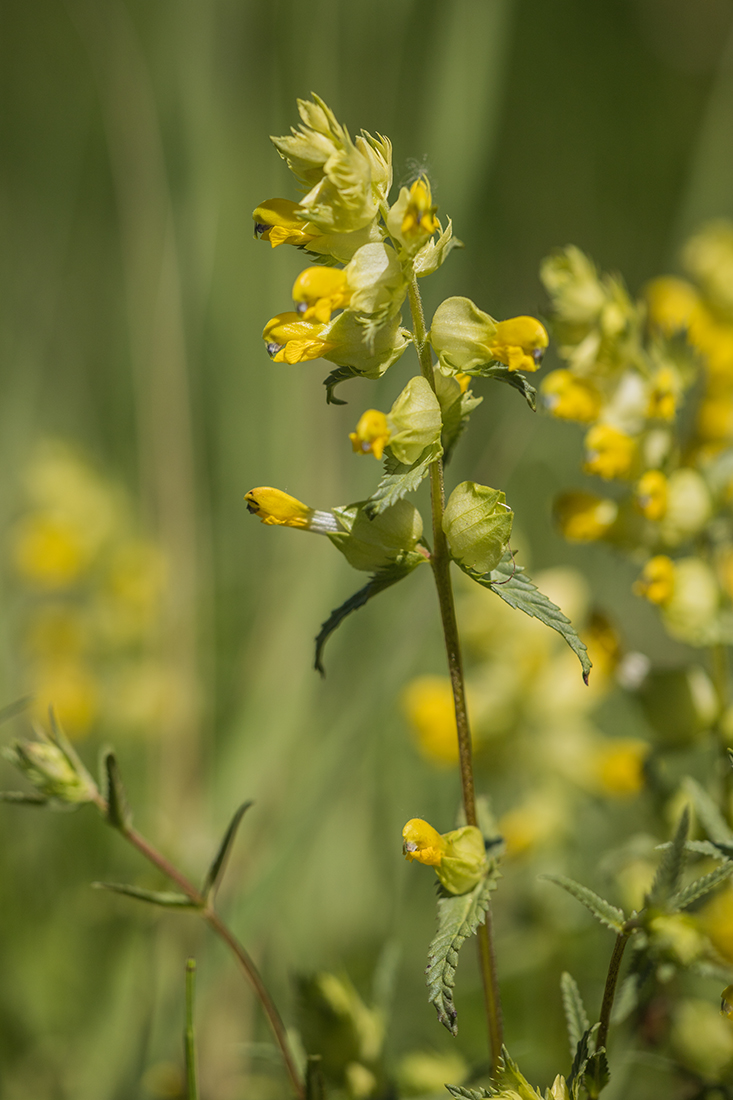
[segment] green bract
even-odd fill
[[[393,313],[397,311],[404,300],[407,290],[407,284],[400,264],[393,249],[382,243],[372,243],[364,246],[357,251],[345,269],[346,279],[351,292],[349,308],[357,312],[372,314],[378,312]]]
[[[430,343],[438,356],[441,370],[448,375],[459,371],[468,373],[490,361],[493,357],[489,344],[496,334],[497,326],[493,319],[477,307],[470,299],[463,297],[451,297],[442,302],[434,315],[429,335]]]
[[[437,398],[429,384],[422,376],[415,376],[408,383],[393,405],[388,416],[388,421],[393,432],[388,445],[396,459],[401,463],[408,466],[415,462],[426,447],[438,441],[442,430],[441,409]]]
[[[487,573],[497,566],[507,548],[512,529],[513,513],[506,504],[504,492],[467,481],[458,485],[453,491],[447,503],[443,519],[443,527],[453,559],[463,566],[481,574]]]
[[[344,531],[328,536],[355,569],[370,572],[381,569],[392,563],[403,553],[413,550],[422,535],[423,526],[420,514],[410,502],[403,499],[370,520],[365,513],[362,503],[334,508],[334,514]]]
[[[466,826],[444,834],[443,838],[449,847],[443,855],[440,865],[435,868],[438,878],[443,886],[449,893],[458,895],[466,893],[474,888],[486,874],[487,866],[485,843],[480,830],[474,826]]]
[[[368,378],[378,378],[400,357],[410,342],[410,334],[400,326],[399,314],[394,316],[376,330],[370,343],[365,342],[365,330],[357,315],[350,310],[345,310],[326,326],[321,334],[323,339],[335,347],[322,356],[341,367],[348,367]]]

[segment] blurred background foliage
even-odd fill
[[[288,174],[267,140],[295,123],[295,97],[318,91],[348,127],[386,133],[394,142],[397,183],[423,166],[466,248],[453,254],[428,291],[428,311],[448,294],[467,294],[498,318],[546,309],[536,269],[548,250],[572,242],[626,278],[632,291],[673,266],[683,236],[706,217],[733,215],[733,3],[729,0],[450,0],[312,0],[6,0],[0,9],[0,331],[3,570],[0,680],[4,701],[34,690],[41,703],[54,696],[88,760],[114,739],[140,827],[194,875],[202,869],[236,803],[254,797],[220,900],[240,936],[259,959],[289,1020],[297,1019],[294,974],[347,973],[365,1000],[394,994],[386,1057],[451,1054],[474,1066],[485,1058],[479,984],[469,947],[459,973],[457,1044],[439,1029],[423,988],[424,957],[434,924],[433,883],[400,856],[400,828],[413,815],[450,829],[458,799],[458,778],[421,753],[409,732],[399,699],[412,676],[443,673],[438,617],[428,578],[418,575],[357,614],[330,644],[325,683],[312,670],[312,638],[326,614],[358,585],[346,564],[321,541],[259,527],[241,501],[252,485],[276,484],[318,508],[362,498],[374,483],[377,467],[350,454],[346,435],[366,405],[387,408],[401,387],[399,367],[376,385],[352,381],[346,408],[326,408],[319,365],[270,364],[259,339],[265,321],[287,306],[300,255],[252,241],[251,211],[263,198],[293,194]],[[203,1095],[224,1100],[282,1097],[285,1087],[258,1012],[224,955],[190,922],[88,890],[94,878],[159,884],[87,811],[65,818],[7,807],[0,812],[0,1097],[98,1100],[179,1095],[185,953],[199,957],[199,1040]],[[671,669],[691,659],[629,589],[636,569],[601,546],[568,547],[551,527],[551,501],[558,489],[579,483],[580,435],[492,387],[449,472],[504,488],[516,514],[524,560],[536,571],[571,565],[581,613],[609,613],[624,645]],[[496,909],[509,1045],[530,1078],[550,1081],[565,1059],[557,981],[562,968],[574,969],[592,1005],[601,998],[608,937],[522,868],[509,862]],[[562,830],[582,839],[562,858],[572,874],[597,865],[597,845],[652,827],[638,805],[587,797],[564,807]],[[606,733],[646,736],[641,710],[613,691],[599,705]],[[660,1067],[639,1063],[629,1072],[642,1092]],[[516,792],[498,789],[497,810],[506,813]]]

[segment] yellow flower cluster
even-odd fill
[[[125,492],[98,474],[84,458],[62,443],[44,443],[25,471],[22,511],[11,532],[11,565],[23,588],[17,622],[20,662],[18,673],[25,690],[33,695],[35,716],[45,722],[50,704],[71,737],[81,737],[100,724],[126,729],[150,729],[155,723],[166,700],[166,677],[151,653],[165,584],[165,565],[157,546],[136,534]]]
[[[729,519],[733,474],[733,227],[724,222],[707,226],[686,244],[681,258],[692,280],[664,276],[647,285],[642,299],[634,302],[618,278],[599,274],[591,261],[573,246],[544,260],[540,274],[552,301],[554,327],[565,366],[548,374],[541,388],[550,415],[586,426],[584,472],[608,483],[620,483],[612,496],[581,490],[565,491],[555,503],[555,519],[566,539],[577,542],[606,541],[647,561],[634,591],[659,607],[666,628],[675,638],[698,646],[729,640],[733,591],[728,563],[733,533]]]

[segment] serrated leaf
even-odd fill
[[[372,598],[406,577],[419,565],[426,562],[426,557],[416,552],[406,552],[391,565],[375,573],[367,584],[351,596],[339,607],[333,611],[327,620],[323,623],[315,640],[315,669],[324,677],[325,671],[322,661],[323,649],[328,639],[347,617],[353,612],[362,607]]]
[[[617,933],[622,933],[626,918],[622,910],[613,905],[588,888],[565,876],[550,874],[545,874],[540,877],[557,885],[564,889],[584,905],[602,923]]]
[[[326,398],[327,404],[340,405],[345,405],[347,402],[334,396],[334,390],[336,386],[345,381],[362,375],[361,371],[354,367],[347,366],[337,368],[330,373],[323,383],[326,388]]]
[[[496,1080],[496,1095],[500,1096],[505,1090],[523,1100],[541,1100],[539,1093],[532,1087],[521,1072],[518,1066],[509,1055],[507,1048],[503,1045]]]
[[[202,890],[202,898],[207,899],[213,890],[217,888],[221,879],[229,853],[244,814],[253,804],[253,800],[248,800],[239,806],[232,818],[205,878]]]
[[[0,791],[0,802],[38,806],[44,806],[48,805],[49,800],[40,795],[32,795],[17,791]]]
[[[110,825],[124,832],[131,824],[131,815],[115,754],[111,751],[107,751],[103,756],[104,795],[107,806],[106,819]]]
[[[162,891],[153,891],[127,884],[100,882],[92,882],[92,887],[96,889],[102,889],[127,896],[166,908],[199,908],[196,904],[184,894]]]
[[[563,972],[560,979],[561,993],[569,1040],[571,1058],[575,1057],[580,1042],[584,1034],[589,1028],[589,1022],[578,986],[574,978],[567,972]]]
[[[586,647],[577,634],[570,621],[558,607],[542,594],[525,573],[523,567],[516,565],[511,553],[507,552],[494,570],[489,573],[480,575],[468,569],[462,569],[466,574],[483,587],[488,588],[512,607],[538,619],[561,634],[580,661],[586,684],[592,666]]]
[[[425,448],[417,460],[410,466],[399,463],[387,448],[384,463],[384,474],[377,488],[364,506],[364,512],[371,518],[379,514],[410,492],[415,491],[428,473],[431,465],[442,453],[441,443],[435,443]]]
[[[610,1081],[610,1070],[604,1048],[597,1051],[589,1061],[584,1077],[584,1084],[590,1099],[595,1100]]]
[[[592,1056],[595,1043],[595,1035],[600,1025],[596,1024],[591,1028],[587,1025],[571,1053],[573,1060],[571,1071],[566,1083],[571,1095],[574,1100],[578,1097],[581,1081]]]
[[[478,1089],[472,1089],[460,1086],[444,1085],[451,1096],[464,1100],[491,1100],[491,1097],[497,1095],[488,1091],[481,1087]]]
[[[689,828],[689,808],[685,806],[670,847],[664,850],[647,898],[647,903],[655,906],[664,904],[679,891],[680,880],[684,866],[686,853],[685,849]]]
[[[536,411],[536,389],[532,386],[524,375],[515,371],[511,371],[505,366],[488,365],[468,372],[473,376],[486,377],[509,385],[519,391],[527,402],[532,411]]]
[[[489,904],[490,893],[495,888],[498,875],[496,863],[492,861],[488,875],[468,894],[438,897],[438,932],[429,946],[426,974],[430,1003],[434,1004],[440,1021],[453,1035],[457,1034],[457,1013],[453,1004],[453,992],[459,951],[465,940],[475,933],[484,920]]]
[[[690,777],[686,777],[683,782],[683,787],[691,797],[697,817],[711,841],[733,844],[733,832],[723,817],[717,806],[708,793],[697,781]]]
[[[694,881],[674,895],[669,902],[670,908],[681,910],[685,908],[714,889],[722,882],[730,876],[733,871],[733,861],[727,861],[726,863]]]

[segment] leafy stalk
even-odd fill
[[[466,824],[477,826],[476,803],[470,731],[467,711],[461,653],[450,572],[450,555],[442,524],[445,502],[442,456],[437,456],[430,467],[431,504],[433,540],[431,561],[439,603],[455,709],[463,801]],[[492,1072],[496,1073],[503,1044],[503,1022],[491,921],[491,911],[489,906],[485,922],[479,926],[477,933],[492,1060]],[[423,307],[417,281],[413,279],[409,286],[409,299],[413,322],[415,343],[422,373],[435,391],[434,369],[427,334]]]

